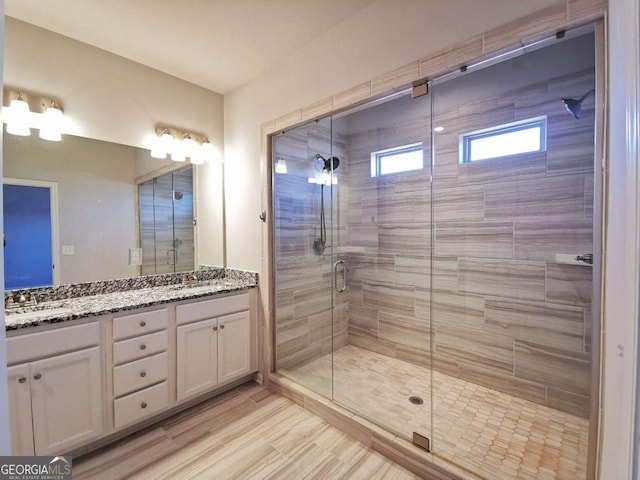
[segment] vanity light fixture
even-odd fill
[[[53,141],[61,141],[62,137],[63,115],[61,108],[55,101],[51,101],[49,105],[45,107],[44,111],[41,118],[41,124],[39,136],[43,139]]]
[[[37,95],[26,95],[25,93],[13,90],[4,90],[5,101],[11,97],[9,107],[3,107],[2,112],[3,121],[7,124],[7,132],[15,135],[30,136],[32,128],[38,129],[40,138],[53,141],[61,141],[65,128],[66,120],[63,114],[61,105],[57,101]]]
[[[184,162],[188,157],[191,164],[198,165],[205,163],[205,161],[212,161],[216,159],[216,152],[215,148],[209,141],[207,137],[201,136],[188,132],[183,132],[167,127],[160,127],[156,129],[156,134],[151,149],[151,156],[155,158],[164,159],[169,155],[172,160],[178,162]]]
[[[6,119],[7,125],[7,132],[19,136],[28,136],[31,134],[30,125],[30,109],[28,104],[21,93],[18,93],[16,98],[11,100],[10,105],[7,111]]]

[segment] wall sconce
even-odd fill
[[[206,137],[187,132],[184,132],[167,127],[158,127],[156,130],[156,137],[154,138],[151,150],[151,156],[160,159],[164,159],[169,155],[172,160],[178,162],[185,162],[188,157],[191,164],[198,165],[202,164],[206,161],[213,161],[216,156],[215,149]]]
[[[32,128],[38,129],[40,138],[52,141],[60,141],[64,132],[66,120],[63,115],[61,105],[54,100],[34,95],[27,95],[21,92],[9,90],[4,90],[5,101],[10,98],[9,107],[2,107],[2,119],[7,125],[7,132],[15,135],[30,136]]]

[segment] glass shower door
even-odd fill
[[[194,238],[193,168],[191,166],[160,176],[138,185],[139,199],[140,232],[142,253],[142,274],[146,275],[189,271],[195,269]]]
[[[292,379],[301,385],[328,398],[332,398],[332,357],[334,330],[332,297],[334,260],[333,255],[333,163],[331,118],[325,118],[283,133],[273,138],[273,192],[275,229],[274,234],[274,268],[276,299],[275,318],[275,365],[278,372]]]
[[[335,294],[336,330],[346,329],[345,335],[334,335],[334,399],[338,404],[394,433],[427,449],[431,433],[431,326],[430,313],[431,261],[431,102],[429,94],[412,99],[411,92],[405,92],[333,117],[333,142],[341,160],[338,176],[339,203],[334,206],[334,241],[337,260],[343,260],[347,267],[347,291]]]

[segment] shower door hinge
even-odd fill
[[[428,452],[430,452],[430,442],[429,438],[422,435],[416,432],[413,432],[413,434],[412,443],[417,446]]]
[[[428,94],[428,82],[424,81],[426,82],[414,85],[413,84],[412,91],[412,98],[414,99],[422,96]]]

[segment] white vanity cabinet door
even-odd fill
[[[177,400],[179,401],[210,389],[217,385],[218,360],[217,343],[218,319],[210,319],[186,325],[178,326],[176,330],[177,334]]]
[[[21,456],[30,455],[34,455],[34,448],[31,407],[30,374],[29,364],[23,364],[7,368],[8,376],[9,410],[11,434],[11,454]]]
[[[72,448],[80,445],[100,436],[103,432],[101,362],[99,346],[37,361],[31,363],[31,402],[35,448],[36,455],[47,455],[67,452]]]
[[[250,324],[250,315],[249,311],[246,311],[221,317],[218,320],[218,384],[241,377],[243,375],[251,373],[251,347]]]

